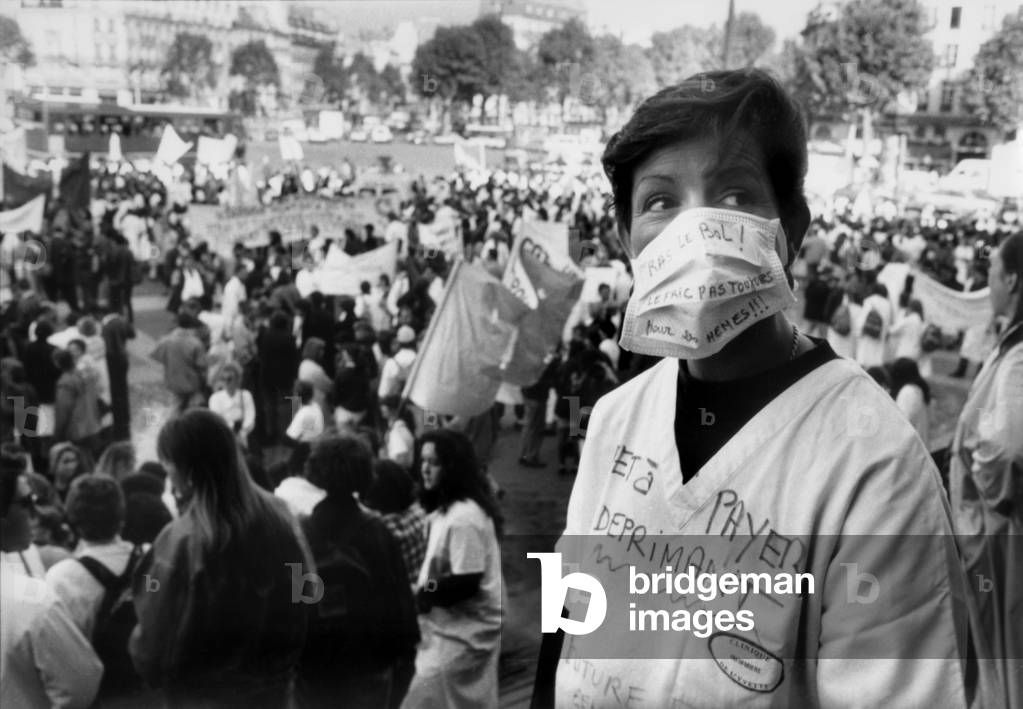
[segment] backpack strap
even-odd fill
[[[135,544],[124,571],[121,575],[117,576],[98,560],[92,557],[86,556],[78,557],[77,561],[109,592],[114,591],[118,592],[130,584],[133,573],[142,555],[142,548]]]

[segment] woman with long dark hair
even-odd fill
[[[930,419],[928,407],[931,399],[930,389],[920,372],[916,362],[911,358],[901,357],[893,362],[889,369],[889,375],[891,383],[891,393],[897,404],[913,425],[925,445],[929,445],[929,427]]]
[[[305,641],[306,610],[292,595],[293,576],[310,563],[297,527],[281,502],[252,482],[234,434],[221,417],[209,410],[193,409],[167,422],[158,435],[157,452],[171,480],[180,516],[162,530],[134,579],[134,600],[138,621],[129,646],[136,667],[149,685],[162,691],[168,707],[289,707],[293,676]]]
[[[410,709],[425,706],[462,707],[496,707],[498,702],[497,671],[502,620],[503,586],[499,540],[503,521],[490,486],[476,458],[471,442],[462,434],[445,429],[428,430],[419,440],[419,467],[423,477],[422,504],[430,516],[430,530],[425,559],[419,575],[417,596],[423,637],[417,654],[415,675],[403,706]]]

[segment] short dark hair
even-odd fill
[[[67,516],[70,523],[86,541],[103,541],[111,539],[121,531],[125,517],[125,505],[124,498],[120,485],[113,478],[103,475],[90,474],[79,477],[73,481],[68,494],[66,505]]]
[[[373,453],[363,440],[352,435],[338,434],[319,439],[314,442],[307,462],[307,479],[314,485],[324,490],[332,497],[349,497],[355,493],[364,494],[372,481],[373,473]]]
[[[303,405],[307,405],[312,400],[314,391],[312,384],[310,382],[303,380],[298,380],[296,383],[294,388],[295,394],[299,399]]]
[[[670,143],[708,135],[720,137],[723,145],[739,130],[747,131],[759,149],[778,204],[780,219],[791,244],[790,261],[800,244],[810,218],[804,191],[804,180],[807,169],[807,141],[805,124],[799,107],[771,75],[758,68],[699,73],[646,99],[636,110],[625,126],[612,136],[602,156],[602,165],[611,183],[616,215],[625,228],[631,225],[631,199],[635,170],[653,151]]]
[[[409,473],[397,462],[385,459],[375,461],[374,467],[374,478],[365,500],[368,505],[379,512],[386,514],[401,512],[407,509],[414,501],[414,483]]]
[[[0,516],[6,517],[9,509],[17,493],[18,478],[23,474],[26,468],[26,460],[5,448],[0,451]]]

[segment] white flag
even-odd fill
[[[18,234],[25,231],[40,233],[42,229],[45,201],[45,195],[40,195],[20,207],[11,210],[0,212],[0,233]]]
[[[156,159],[168,165],[174,164],[192,148],[192,143],[183,141],[178,135],[171,124],[167,124],[164,129],[160,144],[156,154]]]
[[[479,144],[471,145],[464,142],[457,142],[453,144],[454,156],[454,162],[457,167],[464,167],[470,170],[483,171],[486,169],[486,153],[485,146]]]
[[[279,135],[279,147],[282,160],[287,161],[302,161],[304,158],[304,153],[300,143],[294,136]]]

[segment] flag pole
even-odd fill
[[[464,263],[463,259],[456,259],[450,273],[440,300],[435,309],[412,368],[402,393],[398,408],[399,415],[405,409],[409,401],[409,394],[421,367],[422,359],[421,354],[426,351],[435,335],[440,314],[452,291],[458,274]]]

